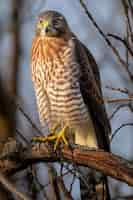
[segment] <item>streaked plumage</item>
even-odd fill
[[[31,61],[32,77],[34,84],[40,118],[42,124],[48,123],[50,129],[55,123],[59,122],[64,125],[67,125],[75,130],[75,142],[82,145],[87,145],[93,147],[99,147],[109,151],[109,139],[108,135],[110,132],[110,126],[105,109],[102,95],[99,71],[96,63],[93,57],[86,47],[83,45],[71,31],[66,21],[62,15],[54,11],[48,11],[43,13],[39,17],[39,26],[38,26],[35,38],[33,39]],[[43,23],[42,20],[46,20],[46,23],[51,25],[46,25],[45,30],[40,28]],[[47,27],[47,35],[45,32]],[[51,31],[53,35],[51,37]]]

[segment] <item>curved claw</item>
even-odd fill
[[[68,145],[68,142],[65,136],[65,132],[67,128],[66,125],[57,135],[57,137],[56,142],[54,146],[54,150],[56,150],[57,147],[61,139],[62,139],[65,144]]]

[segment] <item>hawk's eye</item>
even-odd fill
[[[38,23],[38,28],[41,28],[39,29],[43,28],[47,28],[49,24],[50,23],[46,20],[40,19]]]

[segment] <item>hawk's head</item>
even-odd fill
[[[67,22],[63,15],[56,11],[50,10],[51,11],[46,11],[41,13],[38,18],[37,25],[37,29],[36,27],[37,31],[36,29],[38,35],[50,37],[62,37],[60,36],[65,35],[70,32],[70,30],[68,26]]]

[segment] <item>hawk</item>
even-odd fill
[[[32,78],[35,90],[39,114],[42,125],[47,124],[50,130],[54,127],[54,131],[60,127],[60,131],[57,135],[56,146],[61,138],[62,138],[67,145],[65,134],[68,127],[75,131],[75,144],[85,145],[90,147],[101,148],[107,151],[110,151],[109,143],[110,125],[106,112],[102,94],[100,76],[98,67],[92,55],[86,47],[75,35],[71,30],[64,16],[57,11],[50,10],[41,13],[38,18],[36,26],[36,36],[33,38],[31,55],[31,66]]]

